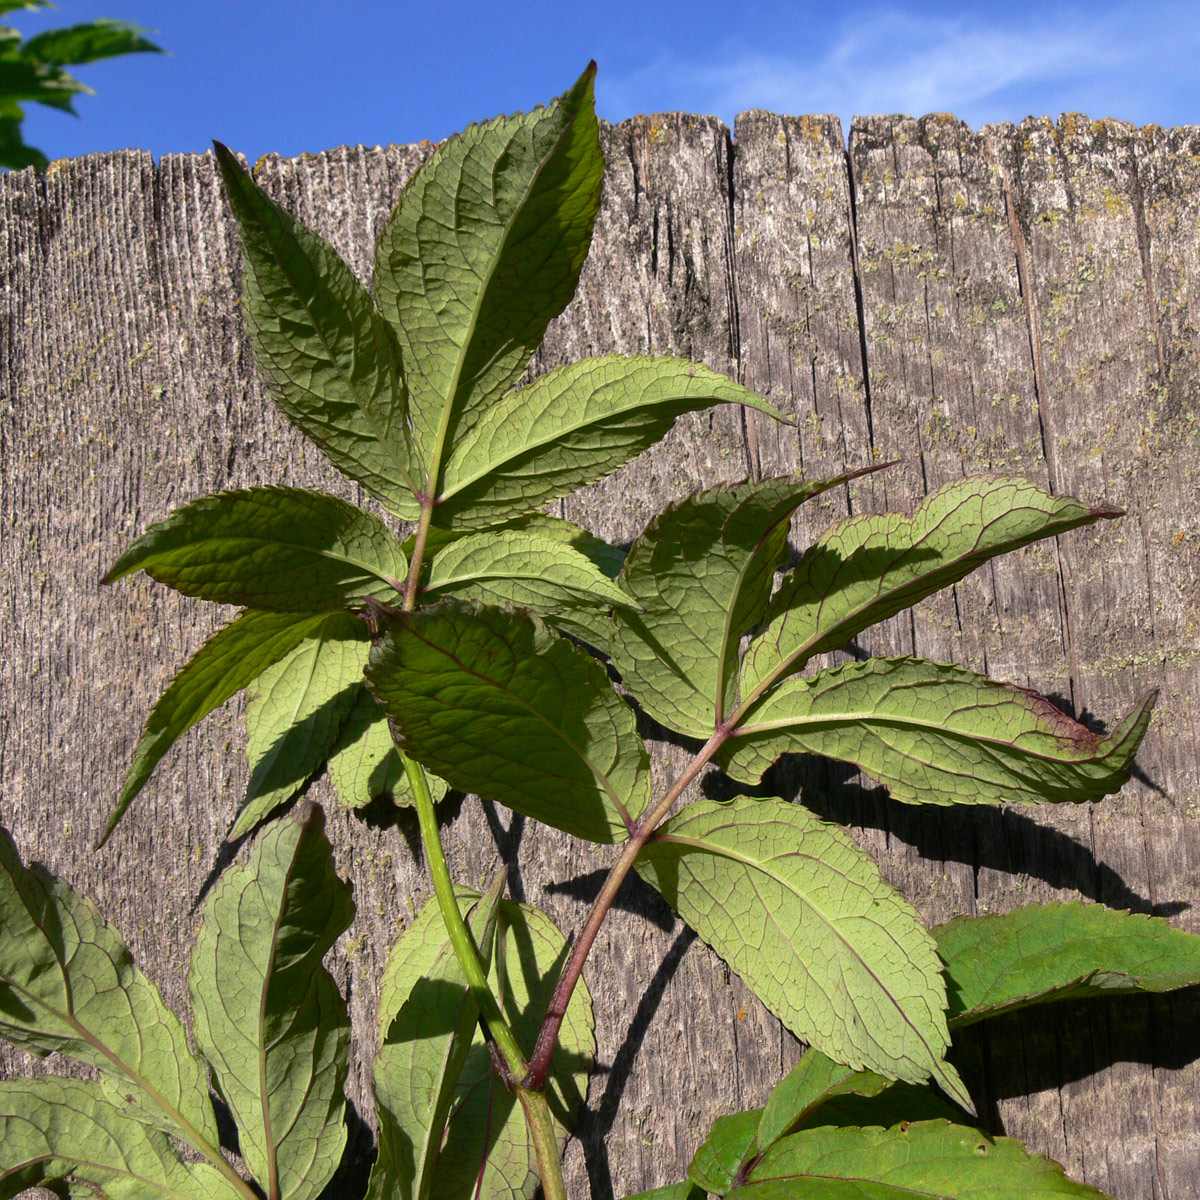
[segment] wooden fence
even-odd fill
[[[1124,506],[1128,516],[1004,558],[869,636],[867,649],[952,660],[1046,692],[1083,718],[1112,722],[1150,685],[1162,694],[1133,782],[1103,806],[974,811],[904,808],[863,778],[812,764],[780,778],[823,816],[844,821],[930,922],[1038,899],[1082,897],[1200,928],[1200,600],[1200,128],[1164,130],[1068,117],[972,130],[945,116],[856,120],[848,154],[836,119],[749,113],[735,127],[681,114],[637,118],[605,132],[609,171],[604,206],[580,294],[552,329],[538,367],[601,351],[679,353],[731,374],[797,418],[790,429],[729,408],[682,421],[662,447],[562,505],[562,513],[615,542],[629,541],[664,502],[719,480],[904,460],[804,514],[796,542],[845,512],[910,506],[943,481],[979,471],[1021,472],[1059,492]],[[174,670],[217,624],[217,613],[140,579],[101,589],[98,578],[133,536],[181,502],[223,488],[283,482],[354,494],[264,399],[240,325],[238,246],[211,157],[125,153],[84,158],[0,178],[0,531],[0,816],[23,850],[95,897],[172,1003],[182,1008],[198,895],[223,863],[220,843],[247,779],[236,704],[213,716],[164,762],[107,849],[92,853],[145,716]],[[572,1194],[604,1198],[680,1178],[713,1116],[761,1102],[799,1049],[719,960],[642,885],[628,886],[591,959],[600,1051],[580,1135],[566,1154]],[[1186,1200],[1200,1192],[1200,998],[1196,990],[1164,998],[1069,1004],[976,1027],[957,1060],[992,1122],[1121,1200]],[[414,825],[385,826],[342,814],[322,783],[341,869],[354,878],[359,917],[335,954],[359,1040],[350,1091],[367,1121],[375,984],[388,942],[430,891],[412,854]],[[373,241],[400,188],[432,147],[424,144],[263,161],[260,179],[365,274]],[[609,857],[470,799],[453,812],[448,839],[457,876],[478,882],[499,854],[516,856],[513,888],[575,929]]]

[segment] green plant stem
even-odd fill
[[[521,1082],[521,1087],[538,1093],[545,1088],[560,1029],[575,987],[581,975],[585,961],[620,887],[649,839],[681,795],[729,737],[729,728],[722,725],[669,787],[658,804],[643,817],[627,842],[620,857],[612,868],[572,949],[572,953],[560,976],[542,1024],[528,1070]]]
[[[432,799],[423,767],[402,754],[407,777],[415,798],[423,846],[440,911],[451,943],[490,1035],[498,1047],[513,1078],[520,1080],[527,1066],[523,1053],[490,988],[477,948],[460,911],[441,843]]]
[[[544,1092],[534,1092],[520,1086],[515,1091],[521,1104],[528,1132],[538,1161],[542,1184],[544,1200],[568,1200],[562,1175],[559,1147],[548,1102]]]

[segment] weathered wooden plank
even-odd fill
[[[1034,896],[1082,894],[1118,905],[1177,912],[1200,892],[1195,675],[1200,534],[1196,514],[1198,131],[1141,131],[1071,122],[971,131],[947,118],[860,120],[852,133],[850,176],[836,120],[751,113],[739,119],[736,147],[718,122],[679,115],[639,118],[605,134],[610,169],[605,203],[580,295],[553,328],[535,369],[589,353],[650,351],[690,355],[736,375],[797,418],[793,429],[728,410],[683,421],[662,449],[563,504],[562,513],[622,542],[667,501],[717,480],[800,469],[812,475],[901,455],[906,463],[804,513],[797,543],[845,512],[914,504],[928,488],[976,469],[1014,470],[1129,509],[1127,521],[1005,560],[865,644],[957,660],[1054,693],[1111,721],[1141,686],[1162,685],[1165,701],[1141,762],[1148,779],[1105,809],[963,814],[902,808],[837,769],[779,770],[776,783],[831,817],[859,821],[857,836],[929,918],[1007,907]],[[133,533],[186,499],[224,487],[283,481],[360,498],[268,405],[256,383],[237,313],[237,244],[209,157],[121,154],[57,164],[43,181],[28,171],[1,179],[0,404],[0,815],[24,849],[95,896],[179,1006],[194,922],[193,903],[220,864],[219,843],[245,782],[236,707],[213,717],[165,763],[108,849],[90,855],[144,714],[175,668],[215,625],[217,613],[137,580],[101,591],[99,574]],[[593,961],[601,1058],[580,1140],[568,1152],[569,1187],[603,1197],[678,1178],[714,1115],[760,1101],[797,1047],[644,886],[629,886]],[[1197,1001],[1191,998],[1070,1008],[1035,1024],[1013,1020],[980,1037],[963,1060],[1010,1130],[1124,1200],[1187,1194],[1200,1168],[1195,1108]],[[409,852],[416,830],[348,818],[327,804],[341,863],[355,875],[360,916],[337,953],[360,1045],[351,1094],[366,1117],[375,981],[388,941],[429,890]],[[429,151],[428,145],[263,160],[265,184],[366,274],[375,237],[402,184]],[[453,869],[476,883],[500,851],[517,851],[516,887],[570,929],[579,923],[606,857],[469,800],[448,815]],[[658,742],[654,766],[665,774],[683,751]]]

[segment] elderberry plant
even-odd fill
[[[246,688],[251,784],[230,835],[252,833],[325,768],[351,808],[384,793],[416,809],[435,896],[393,946],[382,981],[374,1078],[379,1144],[367,1194],[375,1200],[564,1198],[560,1158],[596,1052],[583,965],[622,881],[636,869],[810,1049],[761,1109],[718,1119],[683,1180],[657,1197],[965,1197],[1011,1189],[1032,1198],[1100,1196],[1016,1142],[979,1131],[967,1089],[946,1056],[957,1027],[1063,996],[1175,988],[1200,981],[1200,939],[1153,919],[1082,904],[1036,905],[929,929],[848,836],[795,802],[749,795],[681,803],[690,784],[709,768],[751,786],[785,753],[817,753],[857,766],[908,804],[1085,802],[1117,791],[1127,777],[1155,700],[1151,693],[1107,736],[1088,731],[1037,694],[952,666],[901,656],[814,667],[814,660],[1007,551],[1121,514],[1000,476],[961,480],[930,494],[914,513],[850,518],[831,527],[784,574],[791,518],[801,504],[880,465],[817,481],[787,476],[702,490],[663,511],[625,553],[541,508],[653,446],[681,413],[728,401],[783,417],[743,387],[697,364],[662,357],[591,357],[521,382],[549,323],[571,300],[589,245],[604,173],[589,71],[549,107],[472,127],[440,147],[407,186],[377,246],[373,296],[332,249],[265,196],[224,147],[216,151],[244,246],[245,322],[271,399],[335,464],[413,532],[331,496],[269,486],[204,497],[156,524],[115,563],[109,581],[139,570],[189,595],[244,606],[179,672],[151,713],[105,837],[178,736]],[[99,1070],[100,1080],[9,1080],[0,1085],[0,1199],[38,1183],[75,1196],[317,1197],[345,1153],[346,1005],[321,960],[354,915],[316,806],[306,802],[259,831],[244,865],[228,869],[205,902],[190,976],[194,1046],[96,909],[0,843],[0,1034],[40,1054],[59,1050]],[[446,788],[479,795],[587,841],[620,847],[587,921],[570,943],[544,913],[505,899],[503,870],[484,896],[451,880],[433,802]],[[636,709],[695,746],[690,763],[656,795]],[[237,1126],[240,1163],[225,1154],[209,1094],[210,1078]]]

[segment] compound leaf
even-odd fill
[[[407,807],[413,803],[402,760],[394,745],[384,712],[367,687],[361,684],[356,691],[354,701],[343,723],[327,766],[341,803],[348,808],[362,808],[382,796],[389,796],[398,805]],[[444,783],[430,773],[428,777],[435,804],[445,793]]]
[[[896,799],[909,803],[1081,802],[1116,792],[1124,783],[1148,723],[1157,692],[1148,693],[1110,735],[1100,735],[1075,722],[1046,699],[1030,690],[997,682],[959,667],[905,657],[849,663],[808,679],[788,678],[758,702],[735,732],[727,769],[738,780],[757,782],[782,752],[816,753],[854,764],[886,787]]]
[[[434,518],[437,524],[466,528],[484,526],[533,509],[607,475],[661,439],[679,415],[723,402],[740,403],[785,421],[783,415],[746,388],[700,364],[677,358],[615,355],[590,358],[554,369],[493,403],[463,437],[454,443],[447,459]]]
[[[213,143],[241,238],[244,259],[242,311],[260,375],[278,408],[342,471],[405,520],[419,517],[420,463],[412,443],[400,350],[394,331],[376,310],[370,294],[334,249],[264,194],[225,146]]]
[[[326,615],[290,614],[247,611],[211,636],[176,675],[151,712],[135,752],[113,812],[98,844],[104,843],[171,745],[185,732],[252,682],[261,672],[287,654],[318,628]]]
[[[569,91],[543,108],[474,125],[443,144],[410,182],[376,246],[375,290],[380,308],[398,333],[406,366],[413,424],[425,450],[431,485],[436,484],[445,451],[520,377],[550,322],[571,301],[590,243],[604,171],[593,101],[594,63]]]
[[[142,974],[116,932],[103,919],[94,905],[40,868],[24,868],[9,834],[0,828],[0,1036],[37,1054],[61,1052],[104,1071],[119,1081],[126,1106],[140,1118],[184,1137],[201,1153],[212,1153],[219,1140],[203,1064],[190,1052],[180,1020],[165,1006],[156,986]]]
[[[371,1199],[397,1196],[401,1200],[427,1200],[460,1076],[475,1035],[479,1011],[448,938],[436,900],[430,900],[390,950],[382,982],[378,1015],[381,1044],[374,1066],[374,1087],[380,1128],[378,1157],[372,1171],[368,1195]],[[486,970],[491,962],[503,876],[483,899],[463,887],[455,889]]]
[[[742,695],[748,695],[765,680],[799,670],[815,654],[841,647],[858,633],[959,580],[992,557],[1079,526],[1122,515],[1121,510],[1109,506],[1089,507],[1067,497],[1055,497],[1026,479],[982,476],[955,481],[926,496],[911,517],[901,512],[853,517],[832,526],[803,556],[799,564],[788,574],[768,607],[765,626],[750,647],[743,668]]]
[[[154,579],[190,596],[275,612],[326,612],[364,596],[394,598],[407,573],[407,562],[400,545],[380,519],[336,497],[295,488],[261,487],[217,494],[192,502],[150,528],[118,561],[103,579],[106,584],[142,568]]]
[[[1175,928],[1160,918],[1114,910],[1095,904],[1053,902],[1024,906],[1004,915],[955,919],[931,930],[946,968],[950,1023],[962,1026],[1004,1012],[1054,1000],[1139,992],[1161,992],[1200,983],[1200,937]]]
[[[931,1076],[952,1096],[969,1109],[972,1103],[956,1073],[943,1059],[949,1042],[941,968],[933,942],[914,910],[880,877],[877,867],[841,830],[823,823],[802,807],[779,800],[740,797],[727,804],[707,800],[690,805],[663,825],[644,850],[638,866],[690,926],[711,945],[797,1036],[847,1066],[872,1069],[891,1078],[919,1082]]]
[[[345,1003],[321,959],[354,917],[350,888],[336,874],[320,808],[308,803],[266,828],[253,845],[246,867],[228,869],[207,899],[189,977],[196,1043],[211,1065],[238,1127],[242,1158],[267,1193],[301,1199],[318,1195],[338,1166],[346,1141],[344,1084],[348,1067],[349,1020]]]
[[[0,1145],[5,1150],[0,1166],[0,1200],[7,1200],[30,1188],[43,1186],[62,1196],[89,1200],[97,1196],[162,1198],[166,1200],[234,1200],[244,1195],[210,1163],[184,1163],[164,1133],[140,1122],[128,1107],[115,1105],[95,1082],[49,1076],[33,1080],[17,1079],[0,1081]]]
[[[983,1197],[1019,1196],[1024,1200],[1053,1200],[1064,1197],[1103,1200],[1101,1192],[1066,1178],[1060,1165],[1044,1157],[1030,1154],[1020,1142],[1007,1138],[993,1138],[973,1128],[936,1120],[902,1124],[888,1129],[823,1126],[802,1131],[776,1143],[750,1171],[744,1185],[729,1193],[730,1200],[847,1200],[867,1196],[874,1200],[911,1200],[916,1195],[933,1200],[979,1200]]]
[[[360,692],[370,641],[366,627],[357,617],[341,612],[327,615],[318,627],[291,653],[262,672],[250,691],[246,714],[247,750],[251,771],[245,799],[228,836],[235,839],[249,832],[280,806],[290,801],[325,763]]]
[[[395,722],[403,748],[457,789],[494,799],[526,815],[580,837],[599,842],[621,841],[650,799],[648,754],[637,732],[634,713],[616,693],[602,665],[584,651],[554,634],[536,617],[453,601],[447,602],[395,618],[386,637],[372,649],[366,677],[377,698]]]
[[[650,715],[670,729],[706,740],[736,704],[740,639],[760,621],[770,596],[775,571],[785,558],[791,515],[805,501],[864,472],[855,472],[820,481],[805,481],[795,476],[725,485],[690,496],[660,513],[631,547],[620,579],[632,604],[615,611],[611,648],[613,661],[630,691]]]

